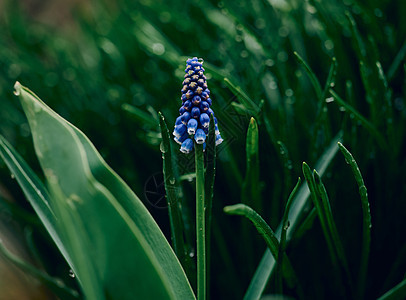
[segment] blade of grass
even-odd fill
[[[275,261],[268,248],[264,254],[257,268],[244,297],[246,300],[256,299],[260,298],[273,271],[275,266]],[[291,239],[295,230],[301,223],[301,217],[305,211],[308,200],[310,194],[309,190],[305,184],[302,184],[292,204],[289,214],[290,225],[291,229],[287,233],[287,242]],[[321,175],[323,174],[335,156],[338,150],[337,142],[341,140],[342,134],[341,132],[337,134],[323,154],[316,163],[316,167]],[[280,237],[282,228],[282,224],[279,224],[275,234]]]
[[[361,256],[360,267],[358,275],[358,289],[357,294],[358,298],[363,298],[364,294],[368,265],[369,255],[370,251],[372,222],[371,221],[370,207],[368,199],[367,189],[364,183],[361,173],[355,160],[350,152],[339,142],[338,145],[340,150],[344,156],[345,160],[350,166],[356,180],[359,189],[359,193],[361,197],[361,202],[363,217],[362,243]]]
[[[316,208],[313,207],[312,209],[306,217],[301,225],[299,226],[298,227],[294,234],[292,238],[292,240],[299,240],[305,233],[307,231],[312,227],[315,219],[317,215],[317,211]]]
[[[172,162],[172,150],[171,148],[169,131],[163,115],[159,111],[159,123],[161,131],[162,139],[160,148],[162,153],[164,182],[168,207],[171,232],[172,244],[175,252],[184,266],[186,267],[186,253],[183,235],[183,225],[181,213],[180,200],[178,196],[178,191],[179,187],[176,180]]]
[[[404,299],[406,296],[406,279],[405,279],[398,284],[383,295],[376,300],[391,300]]]
[[[251,221],[257,230],[261,235],[264,239],[275,260],[278,261],[278,251],[280,247],[279,242],[273,231],[260,215],[256,212],[250,207],[244,204],[238,204],[224,207],[224,212],[231,215],[240,215],[245,217]],[[289,259],[285,253],[283,257],[283,268],[284,266],[283,272],[284,276],[289,287],[293,287],[298,281],[295,273]]]
[[[125,103],[121,106],[123,110],[129,113],[135,118],[141,122],[141,124],[147,124],[152,128],[156,128],[156,127],[158,123],[156,119],[150,114],[132,105]]]
[[[284,178],[285,184],[283,195],[284,199],[286,199],[292,184],[292,168],[293,170],[291,158],[290,160],[288,149],[282,141],[277,141],[277,145],[279,146],[279,156],[281,159],[283,163]]]
[[[240,101],[245,107],[253,117],[257,119],[259,114],[260,110],[257,104],[247,96],[243,90],[238,86],[237,86],[231,82],[228,78],[224,78],[223,80],[226,85],[230,90]]]
[[[309,166],[304,162],[303,163],[302,170],[310,191],[310,194],[314,205],[317,211],[325,239],[326,239],[327,244],[334,267],[337,266],[337,255],[334,249],[334,245],[332,239],[332,237],[329,230],[328,221],[325,213],[325,209],[323,204],[321,200],[319,199],[317,189],[316,183],[311,170]]]
[[[332,96],[333,96],[337,103],[343,107],[348,111],[353,114],[355,118],[359,120],[363,125],[376,139],[379,144],[383,149],[387,149],[387,144],[385,139],[379,132],[371,122],[370,122],[364,117],[354,108],[343,100],[334,90],[330,89],[329,91]]]
[[[406,41],[405,41],[396,56],[389,68],[387,73],[387,77],[389,81],[392,80],[403,60],[406,55]]]
[[[315,74],[310,67],[299,54],[298,54],[295,50],[294,55],[297,60],[304,68],[309,77],[312,84],[314,88],[316,93],[317,99],[321,99],[322,97],[322,88],[320,83]]]
[[[195,143],[195,156],[196,178],[196,225],[197,247],[197,300],[206,300],[206,252],[205,243],[206,238],[205,233],[206,229],[205,220],[205,191],[204,164],[203,145]]]
[[[317,190],[318,195],[321,201],[326,221],[327,221],[328,228],[334,247],[336,251],[338,260],[343,268],[346,274],[349,283],[351,284],[351,280],[348,263],[340,237],[338,233],[337,227],[334,221],[331,208],[330,203],[327,192],[323,183],[319,175],[316,170],[313,170],[313,175]]]
[[[279,247],[278,251],[278,255],[276,271],[276,282],[277,282],[276,286],[279,287],[278,293],[282,295],[283,294],[282,285],[282,277],[283,261],[282,257],[284,256],[286,247],[286,234],[289,226],[289,222],[288,217],[290,208],[294,198],[299,188],[301,182],[301,178],[299,176],[298,180],[289,197],[286,204],[282,220],[282,228]]]
[[[242,202],[257,211],[261,211],[261,206],[260,190],[258,186],[259,182],[259,170],[258,139],[258,127],[255,120],[252,116],[248,128],[246,140],[246,172],[241,192],[242,196]]]

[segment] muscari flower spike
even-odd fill
[[[197,144],[203,144],[205,149],[205,143],[208,132],[210,119],[210,115],[213,115],[215,124],[216,146],[220,144],[223,140],[220,134],[217,121],[211,108],[212,102],[210,95],[210,91],[207,87],[206,78],[204,74],[203,62],[204,61],[195,57],[187,60],[184,79],[183,83],[181,101],[182,99],[182,105],[179,110],[180,115],[176,120],[173,135],[176,142],[181,145],[180,151],[184,153],[189,153],[193,150],[194,144],[193,140],[195,140]]]

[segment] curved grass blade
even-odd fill
[[[323,202],[319,199],[319,195],[317,189],[316,183],[311,170],[309,166],[304,162],[303,163],[302,170],[310,191],[310,194],[319,217],[321,225],[327,244],[334,267],[337,266],[337,255],[334,249],[334,245],[332,239],[329,229],[327,217],[325,212],[325,208]]]
[[[99,277],[93,276],[104,287],[97,293],[103,292],[108,297],[114,296],[123,299],[132,299],[137,296],[141,297],[178,298],[194,299],[194,295],[179,262],[159,228],[143,204],[116,173],[110,169],[85,135],[50,109],[30,91],[17,83],[15,87],[28,118],[33,135],[35,149],[49,184],[56,196],[53,202],[58,212],[57,216],[65,226],[66,234],[72,246],[70,250],[74,252],[76,259],[82,262],[91,261],[89,266],[77,264],[80,269],[73,270],[79,278],[88,273],[88,267],[94,267]],[[76,237],[75,231],[83,235]],[[143,283],[134,285],[134,281]],[[89,281],[86,286],[92,285]]]
[[[273,271],[275,266],[275,259],[267,248],[257,268],[244,297],[244,299],[250,300],[260,298]],[[288,219],[290,220],[290,229],[287,233],[287,243],[291,239],[295,230],[301,223],[301,218],[305,210],[306,205],[308,202],[308,198],[310,194],[309,190],[305,184],[303,184],[298,191],[296,196],[293,200]],[[342,135],[341,131],[333,140],[330,145],[316,163],[316,167],[319,171],[320,175],[324,174],[325,171],[335,156],[338,150],[337,144],[341,139]],[[280,237],[282,228],[282,224],[279,225],[275,233],[277,237]]]
[[[18,267],[29,274],[37,278],[47,286],[58,296],[62,299],[79,299],[81,298],[78,292],[66,286],[62,280],[49,276],[49,275],[17,257],[6,248],[1,239],[0,240],[0,253],[5,257],[11,262]]]
[[[359,272],[358,277],[358,290],[357,295],[362,298],[364,293],[365,286],[368,267],[368,263],[370,250],[371,238],[371,232],[372,224],[371,220],[370,207],[368,199],[367,189],[364,183],[361,173],[355,160],[350,152],[339,142],[338,145],[340,150],[344,156],[345,160],[350,166],[356,180],[359,189],[359,193],[361,197],[361,203],[363,215],[362,245],[361,254],[361,259]]]
[[[406,296],[406,279],[405,279],[398,284],[383,295],[376,300],[391,300],[404,299]]]
[[[301,178],[299,176],[298,180],[289,197],[286,204],[282,220],[282,228],[280,240],[280,243],[278,251],[278,255],[276,271],[276,276],[277,286],[281,287],[280,288],[278,293],[283,294],[282,285],[282,277],[283,261],[282,257],[284,256],[286,247],[286,234],[289,226],[289,222],[288,217],[290,208],[292,204],[294,198],[299,188],[301,182]]]
[[[260,110],[258,106],[254,101],[250,99],[246,93],[238,86],[237,86],[231,82],[228,78],[224,78],[223,80],[226,85],[230,90],[239,100],[245,107],[252,116],[257,119],[259,114]]]
[[[179,188],[178,184],[177,184],[172,162],[172,152],[169,132],[163,115],[159,111],[159,123],[162,137],[161,148],[163,163],[163,168],[164,182],[168,207],[171,230],[172,243],[174,250],[181,262],[185,264],[186,253],[183,235],[183,224],[181,214],[180,200],[177,192]]]
[[[264,239],[268,247],[276,261],[278,260],[278,252],[280,247],[279,242],[273,231],[260,215],[256,212],[250,207],[244,204],[238,204],[224,207],[224,212],[231,215],[240,215],[245,217],[251,221],[257,230],[261,235]],[[285,253],[283,256],[283,274],[289,287],[293,287],[298,282],[297,278],[290,261]]]
[[[297,60],[304,68],[309,77],[312,84],[315,90],[317,97],[317,99],[321,99],[322,97],[322,88],[320,83],[315,74],[310,67],[296,51],[295,50],[294,55]]]
[[[156,128],[158,121],[150,114],[132,105],[125,103],[122,105],[122,109],[130,114],[135,118],[142,124],[147,124],[152,128]]]
[[[262,209],[259,185],[259,165],[258,142],[258,127],[255,120],[252,116],[248,128],[246,140],[246,173],[242,187],[242,203],[243,203],[253,208],[254,210],[259,211]]]
[[[334,90],[330,89],[329,91],[339,105],[343,106],[346,110],[353,114],[355,118],[359,120],[363,125],[376,139],[379,144],[383,149],[387,149],[387,144],[385,139],[379,132],[371,122],[370,122],[365,118],[354,108],[349,104],[344,101]]]
[[[323,184],[319,175],[316,170],[313,170],[313,175],[317,190],[318,195],[320,198],[324,213],[325,217],[334,247],[336,251],[338,259],[346,274],[349,283],[351,283],[351,279],[350,275],[348,262],[346,258],[343,246],[340,238],[338,232],[336,225],[334,221],[328,196],[324,184]]]

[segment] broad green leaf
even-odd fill
[[[185,299],[193,299],[194,295],[179,262],[161,231],[140,200],[103,160],[95,148],[84,134],[54,112],[29,90],[16,83],[15,88],[30,124],[36,152],[50,188],[55,195],[51,199],[55,214],[60,221],[60,229],[66,237],[67,247],[76,263],[75,274],[81,281],[86,296],[90,299],[100,299],[104,297],[118,299],[151,298],[170,299],[180,298]],[[86,294],[89,285],[98,287]],[[87,278],[86,283],[82,278]]]
[[[244,298],[248,300],[253,299],[258,299],[260,298],[273,271],[275,266],[275,259],[267,248],[251,281]],[[301,223],[301,220],[310,194],[309,190],[305,184],[302,184],[295,197],[291,205],[292,205],[288,216],[290,223],[290,229],[287,233],[286,239],[288,243],[296,229]],[[338,150],[337,142],[340,142],[342,134],[340,132],[333,140],[315,165],[318,170],[321,176],[325,171],[335,156]],[[275,234],[277,238],[280,238],[283,224],[279,224]]]

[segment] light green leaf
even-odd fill
[[[72,256],[75,274],[81,281],[84,292],[88,299],[100,299],[104,297],[118,299],[150,298],[169,299],[193,299],[194,295],[179,262],[159,228],[142,203],[117,174],[106,164],[90,141],[82,132],[55,113],[28,89],[16,82],[15,93],[19,96],[31,128],[36,152],[50,188],[55,194],[51,199],[55,214],[60,221],[59,229],[66,238],[67,247]]]

